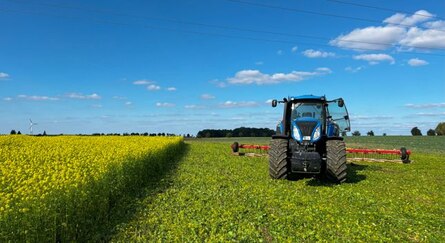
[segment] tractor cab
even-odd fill
[[[301,144],[312,144],[318,141],[322,136],[333,137],[339,137],[342,133],[350,131],[350,125],[349,116],[344,102],[341,98],[329,101],[323,96],[303,95],[305,96],[298,96],[286,98],[278,103],[285,103],[284,108],[283,119],[277,126],[277,134],[284,135],[290,135],[293,139]],[[277,105],[278,101],[274,100],[272,103],[273,108]]]
[[[273,100],[271,106],[276,107],[278,103],[282,103],[284,107],[283,117],[281,121],[277,126],[276,135],[272,136],[270,155],[270,174],[272,178],[286,178],[288,174],[294,173],[313,174],[324,174],[329,177],[338,182],[343,182],[346,178],[346,149],[341,135],[350,130],[350,125],[349,116],[346,107],[342,98],[328,101],[324,96],[304,95],[285,98],[281,101]]]

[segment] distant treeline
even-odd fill
[[[231,130],[227,129],[207,129],[199,131],[197,135],[198,138],[221,137],[269,137],[276,133],[275,132],[275,131],[268,128],[253,128],[242,127]]]

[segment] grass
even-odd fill
[[[263,241],[270,242],[293,241],[425,241],[445,242],[445,182],[443,175],[445,164],[443,157],[444,137],[433,137],[363,137],[357,138],[347,137],[346,141],[348,146],[394,148],[405,146],[413,150],[413,164],[355,162],[348,166],[348,180],[346,184],[337,185],[311,178],[294,181],[280,180],[271,180],[268,175],[268,158],[235,157],[230,154],[229,145],[233,142],[267,144],[270,138],[195,139],[187,141],[188,147],[186,155],[181,159],[175,171],[163,179],[157,193],[150,192],[138,202],[138,208],[134,218],[119,225],[111,241]]]

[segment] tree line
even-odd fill
[[[442,122],[438,124],[435,129],[430,129],[427,131],[427,135],[430,136],[444,136],[445,134],[445,122]],[[418,127],[413,127],[411,130],[411,135],[414,136],[421,136],[423,135],[421,131]],[[361,136],[361,133],[358,131],[354,131],[352,134],[352,136]],[[372,130],[368,132],[367,131],[367,136],[374,136],[374,132]],[[386,133],[383,133],[383,136],[386,136]]]
[[[205,129],[198,132],[197,135],[198,138],[222,137],[269,137],[276,133],[275,132],[275,131],[268,128],[257,128],[239,127],[241,128],[229,129]]]

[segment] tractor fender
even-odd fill
[[[289,139],[289,136],[278,134],[276,135],[272,135],[272,139]]]

